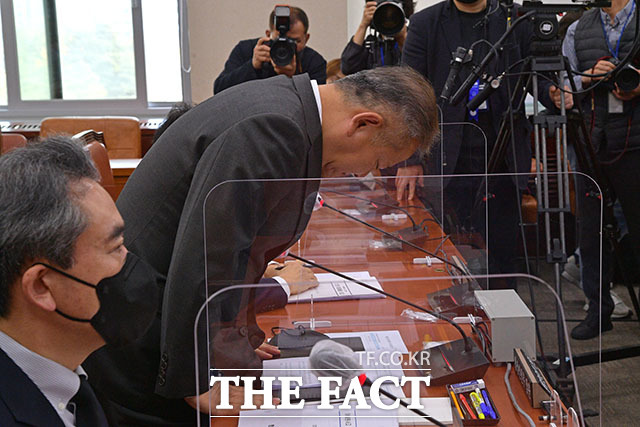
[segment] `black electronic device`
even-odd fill
[[[275,5],[274,20],[274,27],[279,33],[277,38],[270,43],[270,56],[275,65],[283,67],[289,65],[293,61],[297,49],[295,40],[294,40],[286,36],[290,28],[290,14],[291,12],[289,6],[283,5]]]

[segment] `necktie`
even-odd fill
[[[80,375],[80,387],[77,393],[70,401],[75,404],[75,411],[76,427],[108,427],[106,416],[93,390],[89,384],[85,376]]]

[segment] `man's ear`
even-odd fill
[[[357,132],[374,130],[378,130],[384,125],[384,121],[383,117],[379,114],[375,112],[368,111],[356,114],[352,117],[349,124],[348,135],[349,137],[353,136]]]
[[[20,284],[19,289],[22,293],[24,298],[30,303],[35,305],[47,311],[54,311],[57,307],[51,291],[51,284],[53,280],[53,275],[51,270],[40,264],[36,264],[28,268],[23,274],[20,279]]]
[[[268,38],[270,38],[271,34],[271,32],[268,28],[265,32],[265,36]]]
[[[306,40],[305,41],[305,45],[307,44],[310,38],[310,34],[308,32],[305,36]]]

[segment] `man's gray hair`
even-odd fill
[[[438,112],[435,94],[431,84],[419,73],[407,66],[388,66],[361,71],[341,79],[334,83],[340,90],[347,102],[365,107],[379,110],[387,120],[400,120],[398,124],[404,131],[400,136],[396,135],[392,140],[417,140],[419,143],[418,150],[426,154],[431,147],[438,133]]]
[[[54,136],[42,141],[29,143],[26,147],[15,149],[0,157],[0,317],[6,317],[10,306],[11,286],[23,273],[28,264],[38,259],[43,259],[65,270],[73,265],[73,254],[76,241],[87,226],[86,214],[77,203],[78,191],[74,184],[85,178],[98,181],[99,175],[82,143],[63,136]]]

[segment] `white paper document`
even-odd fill
[[[316,405],[308,404],[302,409],[290,410],[279,409],[267,410],[241,411],[238,426],[239,427],[347,427],[398,427],[398,421],[395,411],[381,410],[370,404],[371,409],[355,409],[355,402],[350,409],[339,409],[337,404],[331,409],[319,410]]]
[[[386,297],[379,293],[364,287],[352,281],[346,280],[336,275],[329,273],[321,273],[315,275],[319,284],[316,288],[311,289],[296,295],[290,295],[288,303],[303,302],[309,302],[313,298],[313,302],[320,301],[330,301],[354,299],[381,298]],[[368,271],[362,271],[358,272],[348,272],[343,274],[365,283],[381,291],[382,287],[376,278],[370,275]]]
[[[393,352],[397,351],[403,354],[408,354],[409,352],[398,330],[391,330],[389,331],[378,331],[356,332],[332,333],[325,334],[330,338],[360,337],[363,343],[364,350],[368,352],[387,351]]]

